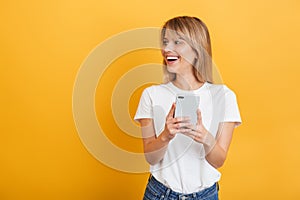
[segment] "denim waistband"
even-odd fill
[[[217,191],[219,190],[219,186],[217,182],[212,186],[208,188],[204,189],[200,191],[188,194],[185,194],[177,192],[174,191],[160,182],[154,178],[151,174],[148,181],[152,188],[154,189],[161,194],[165,194],[164,195],[174,199],[188,199],[199,198],[203,198],[215,191]]]

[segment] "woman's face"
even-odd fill
[[[189,44],[178,34],[174,31],[167,29],[166,30],[165,35],[162,42],[162,54],[166,63],[167,66],[167,70],[172,73],[177,73],[175,74],[183,75],[187,73],[192,73],[193,71],[193,65],[196,58],[196,54],[195,52]]]

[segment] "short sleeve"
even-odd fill
[[[241,118],[237,101],[235,93],[226,87],[226,89],[228,89],[225,94],[225,114],[223,122],[236,122],[236,127],[240,125],[242,121],[241,122]]]
[[[149,88],[146,88],[143,92],[141,96],[137,110],[135,115],[134,120],[136,120],[144,118],[153,118],[152,102],[151,97],[149,92]]]

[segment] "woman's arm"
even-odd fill
[[[141,119],[138,121],[140,121],[142,132],[143,138],[143,142],[145,157],[148,163],[152,165],[153,165],[159,162],[163,157],[167,148],[167,146],[170,140],[170,138],[164,136],[166,135],[162,133],[157,137],[156,137],[154,129],[153,120],[151,119]]]
[[[216,168],[220,168],[224,163],[226,159],[229,148],[231,142],[235,124],[234,122],[225,122],[220,124],[218,131],[216,140],[214,145],[211,147],[204,145],[206,150],[206,159],[210,164]]]
[[[191,137],[196,141],[203,144],[204,146],[205,151],[206,155],[206,159],[210,164],[216,168],[220,168],[224,163],[226,159],[227,153],[231,142],[234,129],[235,125],[235,122],[226,122],[220,123],[217,134],[217,138],[215,139],[202,124],[201,112],[198,110],[197,114],[198,116],[198,121],[196,127],[191,129],[193,130],[185,134]]]
[[[139,120],[141,127],[143,139],[143,143],[145,156],[146,159],[149,164],[153,165],[157,163],[163,159],[165,153],[170,140],[174,138],[176,134],[183,131],[182,129],[179,128],[183,127],[190,126],[189,120],[186,118],[175,118],[173,117],[175,109],[175,104],[173,104],[167,116],[166,120],[165,127],[161,134],[157,137],[155,133],[153,122],[153,120],[149,118],[139,119]],[[189,129],[185,129],[184,131],[189,131],[191,130]]]

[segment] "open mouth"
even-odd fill
[[[170,62],[177,61],[179,58],[179,56],[166,56],[167,61]]]

